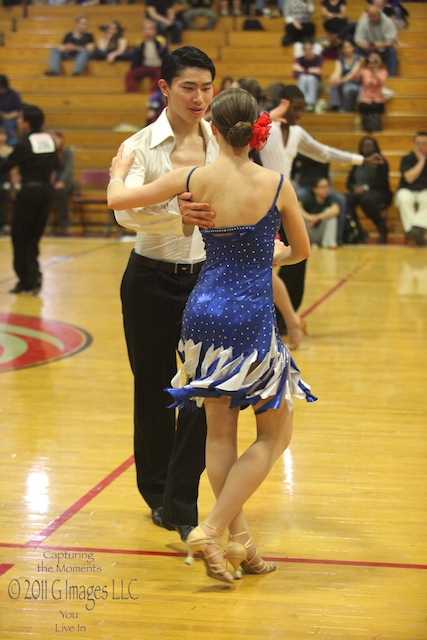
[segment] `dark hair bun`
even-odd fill
[[[252,124],[248,122],[239,121],[230,128],[227,134],[227,139],[230,144],[234,147],[242,147],[246,146],[249,142],[252,136]]]

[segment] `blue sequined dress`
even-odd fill
[[[204,397],[230,396],[230,407],[253,405],[261,399],[270,398],[259,411],[278,407],[283,393],[291,409],[293,395],[312,401],[316,399],[300,378],[300,373],[278,332],[273,301],[272,284],[272,266],[275,237],[280,224],[281,215],[275,204],[283,182],[282,175],[271,209],[254,225],[250,225],[202,230],[207,256],[196,285],[189,297],[183,316],[182,336],[178,348],[183,364],[167,390],[174,398],[173,407],[202,406]]]

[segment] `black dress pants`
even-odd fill
[[[359,195],[352,193],[347,194],[347,211],[354,219],[358,220],[356,208],[359,205],[367,217],[371,219],[377,228],[380,234],[387,234],[387,226],[386,221],[381,214],[390,205],[392,198],[392,194],[388,191],[377,189],[369,189],[369,190]]]
[[[24,290],[29,290],[36,286],[40,283],[41,274],[38,261],[39,249],[39,243],[45,228],[50,211],[52,192],[51,185],[28,186],[24,184],[21,190],[17,193],[14,205],[14,211],[11,228],[11,235],[14,253],[14,269]]]
[[[166,523],[196,525],[198,520],[197,505],[199,478],[205,467],[206,422],[204,409],[180,411],[177,421],[175,410],[167,407],[173,402],[166,390],[177,370],[176,350],[180,337],[183,311],[188,297],[199,276],[181,272],[176,274],[152,269],[142,264],[140,256],[132,251],[121,285],[121,295],[125,334],[130,362],[134,378],[134,449],[138,490],[151,509],[163,506],[163,518]]]
[[[299,263],[291,265],[287,265],[280,268],[278,275],[285,284],[293,307],[295,311],[298,311],[303,299],[305,284],[305,279],[307,260],[304,260]],[[283,318],[276,307],[276,313],[278,326],[281,333],[286,333],[286,326]],[[280,238],[286,245],[288,242],[283,227],[280,226],[279,231]]]

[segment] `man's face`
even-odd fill
[[[148,40],[153,40],[157,34],[157,32],[155,24],[151,22],[144,22],[143,25],[143,30],[142,28],[144,38]]]
[[[323,180],[319,180],[319,181],[315,187],[313,187],[313,191],[317,197],[318,196],[321,199],[325,199],[328,197],[329,193],[329,181],[326,179],[321,179]]]
[[[169,111],[169,115],[177,117],[188,124],[193,125],[200,121],[205,114],[213,98],[213,84],[211,72],[207,69],[195,67],[189,67],[182,70],[178,76],[174,77],[170,87],[162,78],[159,82],[159,86],[163,94],[167,99]]]
[[[368,11],[368,15],[370,23],[376,24],[380,22],[380,17],[381,13],[378,7],[371,7]]]
[[[427,136],[421,135],[423,136],[417,136],[415,137],[414,146],[415,150],[419,152],[421,154],[425,156],[427,156]]]
[[[299,124],[298,123],[301,119],[304,113],[306,104],[304,98],[295,98],[291,100],[287,111],[285,117],[289,125]]]
[[[78,32],[83,34],[84,33],[87,31],[89,23],[87,19],[86,18],[82,18],[76,21],[76,28]]]

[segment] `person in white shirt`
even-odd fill
[[[326,163],[330,162],[359,165],[364,164],[378,164],[383,162],[381,156],[376,153],[366,158],[361,155],[340,150],[320,143],[311,136],[298,124],[302,117],[305,109],[305,101],[303,92],[295,85],[284,85],[278,82],[269,88],[272,107],[276,107],[281,103],[285,102],[289,103],[285,116],[287,122],[273,122],[269,138],[266,145],[260,152],[260,160],[263,166],[283,173],[286,177],[290,177],[293,162],[298,152],[316,161]],[[285,283],[295,310],[299,308],[303,298],[306,264],[306,260],[296,265],[282,267],[278,274]],[[330,189],[331,195],[335,195],[335,191]],[[280,316],[278,320],[280,329],[281,321]],[[301,192],[297,191],[297,195],[301,197]]]
[[[187,298],[195,284],[206,255],[199,229],[185,225],[184,230],[191,235],[184,235],[180,207],[176,198],[170,202],[150,207],[114,212],[119,224],[136,232],[136,241],[123,277],[121,292],[125,334],[130,362],[134,378],[134,447],[138,489],[150,508],[153,523],[171,530],[176,529],[184,541],[197,522],[197,502],[199,478],[205,466],[204,458],[206,427],[204,411],[181,410],[176,424],[174,409],[168,408],[170,400],[166,390],[177,371],[176,351],[181,331],[181,319]],[[127,186],[143,185],[178,167],[191,165],[199,166],[211,163],[218,156],[218,149],[209,124],[203,120],[213,96],[214,65],[208,56],[195,47],[182,47],[167,55],[163,62],[159,87],[167,101],[167,106],[156,121],[127,139],[124,144],[124,157],[137,153],[126,181]],[[210,225],[198,219],[197,209],[204,210],[203,218],[209,217],[209,205],[188,203],[185,220],[191,224]]]

